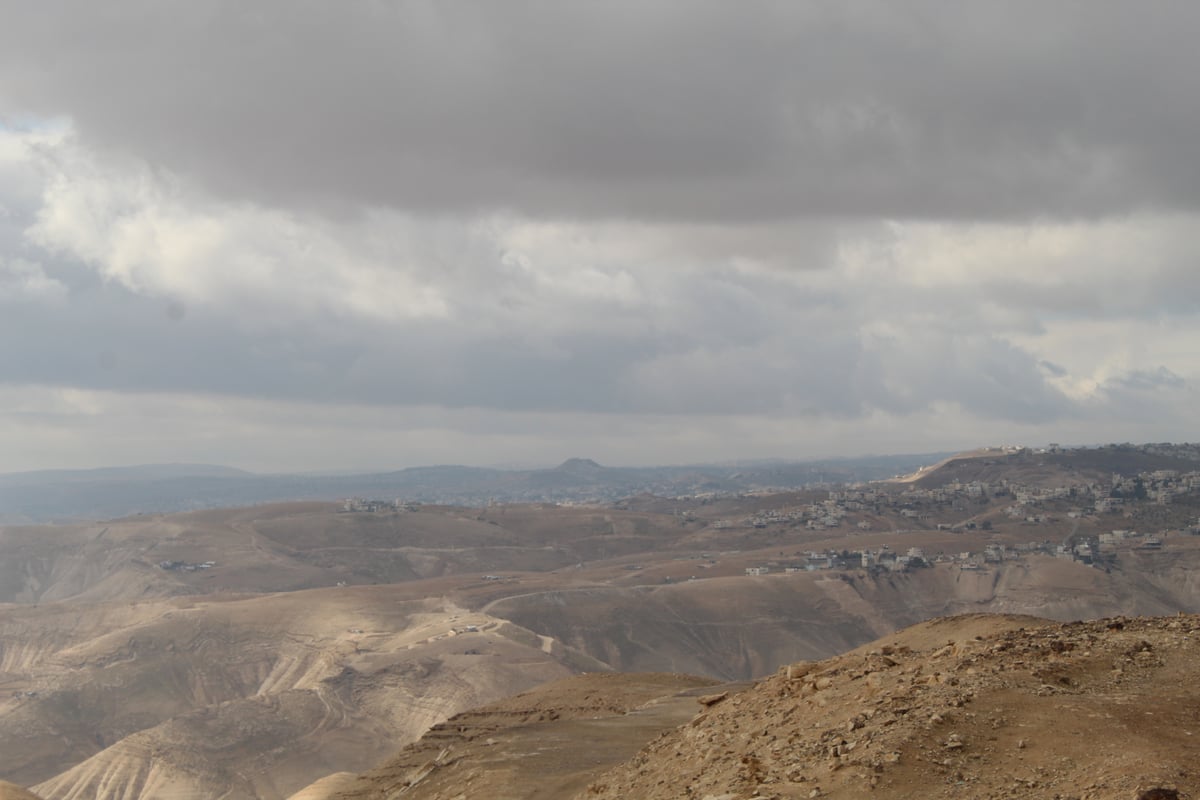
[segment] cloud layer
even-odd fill
[[[215,3],[6,4],[0,39],[0,334],[0,424],[17,443],[0,469],[145,460],[212,460],[270,469],[527,460],[586,453],[622,463],[957,447],[1002,440],[1194,439],[1200,308],[1196,69],[1190,8],[1135,18],[1127,4],[1008,4],[1002,11],[919,3],[455,4]],[[300,447],[299,422],[341,444]],[[136,433],[137,420],[158,420],[151,438]]]
[[[70,115],[83,135],[100,146],[150,160],[220,191],[271,205],[326,202],[460,213],[501,208],[524,215],[740,220],[811,215],[953,218],[1096,215],[1152,206],[1196,207],[1194,42],[1200,11],[1179,3],[1153,14],[1120,2],[1012,3],[989,9],[967,4],[862,2],[834,3],[615,2],[606,4],[378,2],[333,5],[303,1],[164,3],[8,2],[0,45],[0,95],[10,111]]]

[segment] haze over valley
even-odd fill
[[[357,496],[423,503],[487,504],[493,502],[601,502],[618,500],[640,492],[671,496],[787,488],[888,477],[940,459],[944,454],[863,457],[804,462],[778,460],[728,464],[626,468],[603,466],[590,459],[571,458],[552,468],[519,470],[444,465],[372,474],[330,475],[258,475],[227,467],[179,464],[84,470],[53,470],[0,475],[0,522],[45,522],[224,507],[287,500],[341,500]]]

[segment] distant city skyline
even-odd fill
[[[1200,441],[1200,109],[1194,101],[1200,9],[1182,3],[1145,10],[1123,2],[997,4],[721,2],[439,4],[406,0],[368,4],[48,2],[0,5],[0,472],[174,462],[222,464],[260,472],[396,469],[429,464],[553,464],[576,455],[619,466],[952,451],[986,444]]]

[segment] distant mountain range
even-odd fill
[[[351,475],[260,475],[224,466],[184,464],[147,465],[80,470],[55,470],[0,474],[0,522],[11,524],[112,518],[141,513],[157,513],[249,505],[288,500],[335,500],[353,496],[394,501],[441,504],[482,505],[492,502],[609,502],[644,493],[673,497],[710,493],[722,494],[881,479],[913,470],[949,455],[944,453],[806,461],[778,461],[655,467],[607,467],[585,458],[572,458],[554,468],[517,470],[458,466],[426,466],[388,472]]]

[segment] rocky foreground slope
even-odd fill
[[[1120,619],[1060,625],[1013,618],[975,617],[935,620],[828,662],[794,664],[744,694],[725,699],[686,725],[650,745],[634,759],[592,782],[582,798],[796,798],[800,797],[1149,798],[1196,797],[1200,783],[1200,616],[1174,618]]]
[[[1200,797],[1200,616],[1129,618],[1062,624],[1027,617],[972,615],[925,622],[828,661],[795,663],[748,689],[683,687],[665,681],[666,695],[605,709],[574,698],[566,706],[588,712],[560,714],[540,694],[524,698],[530,714],[505,722],[501,713],[456,718],[347,788],[322,797],[437,799],[574,797],[578,800],[622,799],[779,800],[786,798],[927,798],[932,797],[1163,800]],[[689,718],[674,727],[645,722],[664,707]],[[620,681],[645,682],[641,676],[604,676],[607,691],[619,692]],[[571,678],[577,691],[606,688],[581,684],[586,678]],[[624,760],[606,769],[598,763],[605,757]],[[626,761],[614,741],[630,752],[643,747]]]

